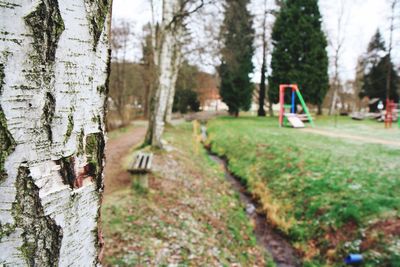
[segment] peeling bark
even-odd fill
[[[111,0],[84,0],[80,1],[58,0],[20,0],[16,1],[1,1],[0,8],[0,118],[0,266],[98,266],[102,247],[102,240],[99,225],[101,196],[103,191],[103,177],[105,134],[105,107],[109,76],[108,13]]]

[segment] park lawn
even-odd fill
[[[105,266],[269,266],[275,266],[270,256],[257,246],[251,224],[236,194],[225,179],[224,172],[222,168],[209,159],[197,136],[193,135],[192,124],[185,123],[175,127],[169,127],[164,137],[168,142],[167,151],[154,151],[153,171],[149,178],[150,188],[148,192],[134,185],[106,196],[102,206],[102,225],[105,243],[105,256],[103,262]]]
[[[225,117],[210,121],[208,125],[209,143],[213,152],[228,158],[230,171],[242,179],[254,196],[258,199],[270,222],[287,234],[297,248],[302,252],[307,266],[320,266],[324,264],[342,266],[344,257],[349,253],[363,253],[366,266],[400,266],[400,149],[382,145],[370,144],[312,134],[289,128],[278,128],[276,118],[256,118],[252,117],[234,118]],[[325,127],[330,124],[326,121],[321,123]]]
[[[377,122],[376,120],[368,119],[361,121],[352,120],[350,117],[344,116],[317,116],[316,126],[318,129],[327,130],[334,133],[343,134],[355,135],[370,138],[375,138],[388,141],[395,141],[400,142],[400,132],[399,127],[397,122],[393,123],[392,129],[385,129],[385,126],[383,122]]]

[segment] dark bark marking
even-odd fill
[[[8,2],[1,1],[0,3],[0,7],[3,8],[15,9],[17,7],[21,7],[21,5]]]
[[[55,99],[51,93],[47,92],[46,94],[45,103],[41,119],[44,127],[46,131],[48,138],[51,144],[53,140],[52,131],[51,125],[54,117],[55,111]]]
[[[99,94],[104,94],[106,91],[106,87],[103,85],[97,87],[97,92],[101,93]]]
[[[105,25],[107,15],[109,10],[110,0],[85,0],[85,4],[87,15],[87,17],[89,21],[90,29],[94,42],[93,50],[96,51],[97,46]]]
[[[27,79],[35,84],[34,89],[40,89],[45,91],[45,104],[41,114],[42,129],[46,134],[50,145],[53,140],[53,136],[51,124],[55,115],[55,98],[51,93],[54,89],[54,77],[53,66],[60,37],[65,29],[65,26],[59,9],[58,0],[41,0],[36,7],[36,9],[24,17],[24,21],[30,32],[30,35],[33,39],[31,44],[33,48],[33,52],[29,56],[30,64],[32,65],[31,69],[27,69],[25,74]],[[27,89],[32,89],[32,86],[27,86]]]
[[[106,70],[106,76],[107,74],[106,80],[104,85],[105,89],[104,93],[105,95],[103,107],[103,122],[107,129],[107,121],[108,100],[107,95],[108,97],[109,91],[110,78],[111,70],[111,56],[112,50],[110,49],[108,49],[107,65]]]
[[[95,179],[96,185],[98,190],[103,189],[103,183],[102,174],[104,166],[103,165],[104,154],[105,144],[104,136],[102,132],[90,134],[86,136],[86,140],[85,151],[87,158],[88,165],[87,166],[87,174]]]
[[[16,143],[11,134],[8,130],[7,127],[7,121],[4,114],[2,109],[0,105],[0,183],[1,183],[5,180],[7,176],[4,166],[6,159],[14,150],[16,146]]]
[[[64,184],[69,185],[71,189],[73,189],[76,178],[75,169],[75,160],[74,156],[70,156],[68,157],[64,157],[56,161],[55,161],[57,165],[60,165],[60,170],[59,172],[62,178]]]
[[[0,63],[0,95],[1,95],[3,90],[3,86],[5,83],[4,81],[5,77],[4,68],[5,70],[5,65],[2,63]]]
[[[78,155],[83,155],[84,153],[84,143],[83,145],[84,137],[84,131],[82,128],[78,136],[77,137],[77,141],[78,145],[77,150],[77,155],[80,156]]]
[[[72,134],[72,133],[74,126],[74,120],[72,110],[68,117],[68,121],[67,130],[65,136],[64,143],[66,143]]]
[[[62,230],[50,216],[46,216],[39,196],[39,189],[34,182],[27,167],[19,167],[16,183],[17,194],[16,195],[16,201],[13,205],[13,213],[16,219],[16,227],[23,229],[22,237],[23,239],[23,244],[20,248],[21,253],[22,252],[28,266],[57,266],[58,264],[60,253],[62,237]]]
[[[58,0],[42,0],[37,7],[36,10],[29,14],[24,18],[27,25],[30,29],[33,35],[34,42],[32,44],[39,57],[40,61],[44,64],[53,63],[55,59],[55,54],[59,39],[62,33],[66,29],[59,10]]]

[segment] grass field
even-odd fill
[[[365,259],[365,266],[400,266],[400,148],[314,134],[288,128],[278,128],[277,119],[244,117],[245,118],[222,118],[211,121],[208,126],[209,140],[213,151],[229,160],[229,168],[236,175],[242,178],[256,198],[258,198],[271,223],[286,233],[303,255],[307,266],[323,266],[324,264],[342,266],[345,255],[349,253],[362,253]],[[400,133],[400,129],[384,130],[383,125],[373,122],[353,122],[346,118],[339,118],[336,128],[332,119],[325,118],[316,122],[319,127],[328,131],[389,140],[396,140]]]

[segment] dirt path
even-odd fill
[[[347,134],[343,133],[339,133],[331,132],[324,130],[320,129],[305,128],[300,131],[316,134],[322,135],[330,137],[341,138],[357,141],[360,141],[365,143],[378,144],[400,147],[400,142],[387,140],[380,139],[376,138],[361,136]]]
[[[129,174],[124,169],[122,165],[123,164],[122,160],[127,154],[131,148],[139,144],[143,141],[146,131],[146,126],[138,126],[124,133],[117,138],[109,140],[106,145],[106,153],[105,180],[105,193],[106,195],[114,191],[130,184],[130,178]]]

